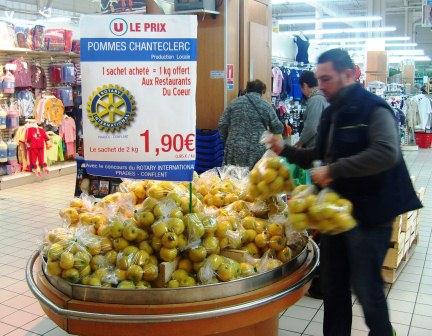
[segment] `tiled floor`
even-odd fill
[[[37,247],[42,238],[45,229],[59,225],[58,210],[66,205],[72,196],[74,188],[74,176],[70,175],[16,188],[0,191],[0,335],[16,336],[21,335],[45,335],[49,336],[68,335],[45,316],[36,300],[28,290],[25,280],[24,269],[29,256]],[[420,239],[414,255],[395,284],[387,289],[392,321],[400,336],[432,336],[432,242],[430,242],[432,223],[432,210],[427,207],[421,213]],[[321,301],[305,297],[293,307],[284,312],[280,319],[280,336],[322,335],[323,306]],[[416,176],[416,187],[426,187],[425,206],[432,204],[432,150],[428,151],[424,151],[406,153],[406,158],[412,175]],[[361,308],[354,300],[353,309],[353,336],[367,335],[367,328],[363,321]]]

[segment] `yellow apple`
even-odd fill
[[[115,250],[118,252],[122,250],[128,246],[129,244],[129,242],[125,239],[121,237],[113,240],[113,245]]]
[[[128,268],[127,273],[127,278],[135,282],[141,281],[144,272],[143,270],[140,266],[136,265],[132,265]]]
[[[146,241],[141,241],[139,245],[139,249],[142,250],[146,251],[149,255],[153,254],[153,250],[150,244]]]
[[[202,246],[198,246],[189,250],[189,254],[188,255],[190,260],[194,262],[199,262],[203,261],[206,257],[207,253],[206,248]]]
[[[52,275],[53,276],[60,276],[63,270],[62,269],[60,266],[58,261],[50,261],[50,259],[47,263],[47,268],[48,274]]]
[[[61,277],[66,280],[72,283],[78,283],[80,278],[79,272],[77,269],[73,268],[68,268],[70,269],[64,269],[62,272]]]
[[[176,259],[178,252],[179,251],[175,248],[170,248],[162,247],[159,253],[160,253],[160,258],[165,261],[168,262],[174,261]]]
[[[184,258],[179,261],[178,268],[179,269],[185,270],[186,272],[191,273],[193,270],[193,266],[192,262],[188,259],[187,259]]]
[[[149,263],[143,267],[143,280],[147,281],[151,281],[149,282],[156,280],[158,276],[158,267],[155,265]]]
[[[124,226],[122,233],[123,238],[127,240],[128,241],[133,241],[137,238],[138,234],[138,228],[135,224],[131,223],[129,223]]]
[[[60,259],[59,266],[64,270],[70,269],[73,268],[74,264],[74,255],[71,253],[66,251],[61,254]]]

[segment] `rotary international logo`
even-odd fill
[[[87,105],[87,112],[90,122],[96,127],[105,132],[118,132],[126,128],[133,120],[135,116],[135,102],[133,96],[124,88],[120,86],[111,84],[100,87],[89,97]]]

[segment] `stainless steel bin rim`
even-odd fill
[[[52,301],[38,288],[34,278],[33,270],[35,262],[39,256],[39,252],[35,251],[29,260],[26,267],[26,280],[31,291],[41,304],[45,306],[55,314],[72,319],[91,321],[122,323],[163,323],[193,320],[220,317],[253,309],[255,309],[281,299],[289,295],[302,287],[306,284],[313,278],[315,270],[319,263],[319,248],[312,240],[308,240],[312,255],[311,266],[306,274],[298,281],[289,287],[279,292],[266,297],[235,305],[210,310],[189,312],[170,314],[144,314],[131,315],[129,314],[115,314],[86,312],[67,309],[60,307]]]

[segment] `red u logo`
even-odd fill
[[[123,22],[115,22],[114,25],[114,31],[118,32],[122,32],[123,30]]]

